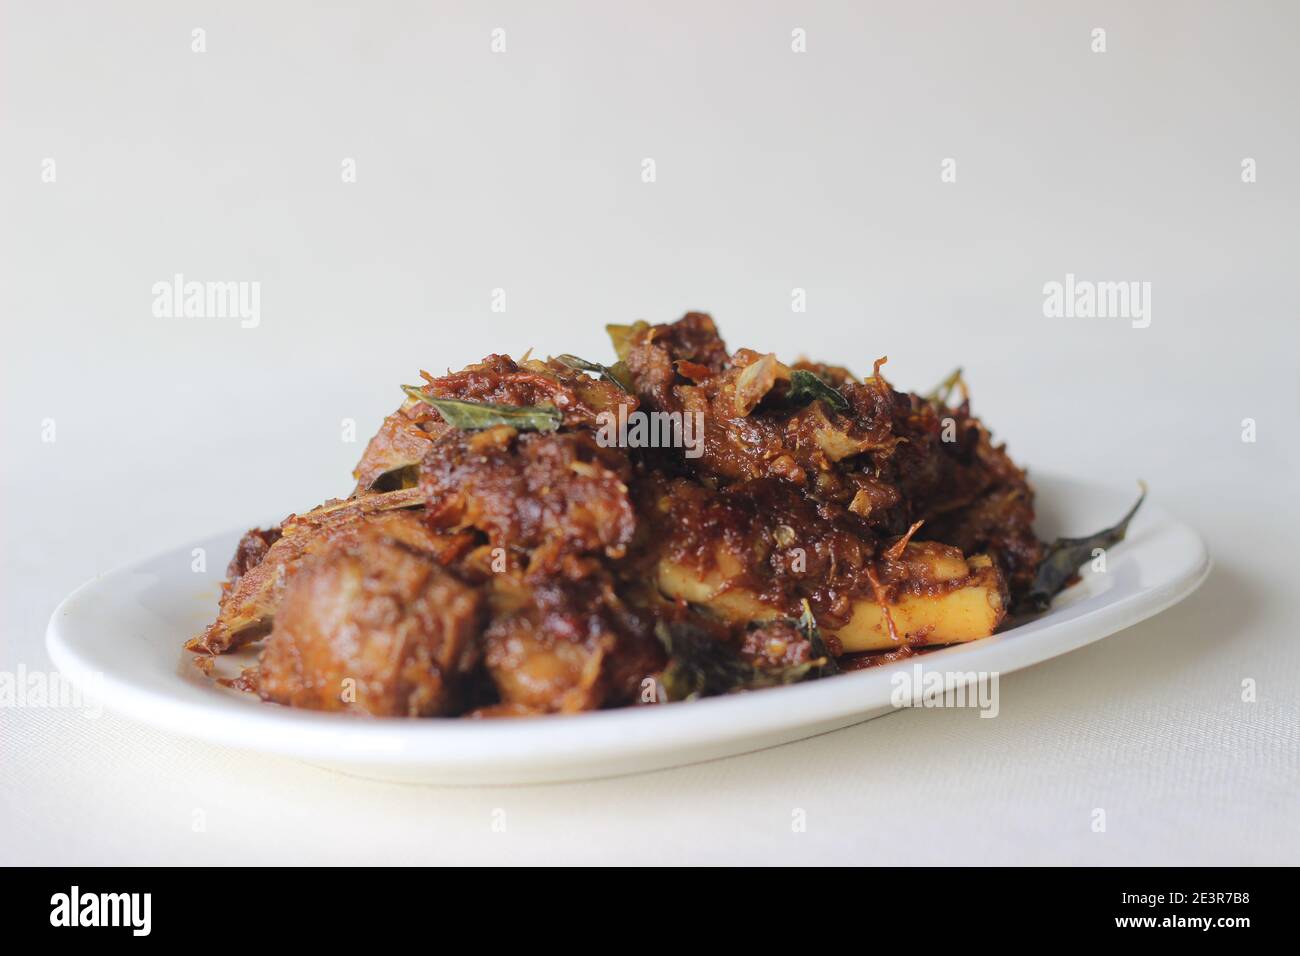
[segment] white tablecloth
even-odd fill
[[[13,4],[0,38],[3,484],[0,500],[0,671],[48,669],[42,634],[53,605],[76,584],[132,558],[340,494],[363,443],[418,368],[458,367],[491,351],[607,354],[601,324],[711,309],[731,345],[818,355],[863,370],[881,353],[896,384],[922,389],[962,363],[979,410],[1022,462],[1117,485],[1145,477],[1154,499],[1205,535],[1217,567],[1198,594],[1153,621],[1001,681],[1001,716],[937,710],[907,712],[762,753],[649,775],[543,787],[454,789],[376,783],[54,708],[0,708],[0,863],[406,862],[1300,863],[1300,644],[1297,640],[1297,227],[1300,205],[1295,8],[1166,4],[1034,12],[1015,4],[900,7],[660,4],[633,12],[577,3],[549,13],[529,4],[333,9],[236,3],[201,11],[157,2],[119,12],[100,5]],[[260,321],[155,318],[151,287],[179,272],[196,279],[261,282]],[[1042,285],[1070,274],[1097,281],[1150,281],[1151,321],[1044,317]],[[941,182],[943,159],[956,159],[957,182]],[[806,290],[807,312],[791,313],[793,289]],[[1107,51],[1091,52],[1095,27],[1106,29]],[[807,52],[792,51],[792,30],[806,30]],[[492,53],[493,29],[505,29],[506,52]]]

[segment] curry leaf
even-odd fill
[[[814,661],[818,669],[818,676],[829,676],[838,672],[838,666],[834,657],[830,652],[820,631],[807,599],[802,600],[803,613],[795,623],[796,629],[809,642]]]
[[[964,398],[967,391],[962,368],[958,367],[951,373],[934,389],[923,397],[926,401],[947,407],[954,388],[960,388]]]
[[[374,492],[385,492],[412,488],[418,485],[419,468],[417,464],[410,464],[401,466],[381,474],[371,482],[368,490]]]
[[[554,358],[562,364],[571,369],[597,373],[604,379],[614,384],[626,393],[631,393],[632,389],[630,377],[623,362],[618,362],[614,367],[606,366],[586,360],[574,355],[565,353]]]
[[[629,351],[633,342],[650,328],[649,324],[643,320],[639,320],[632,324],[607,324],[606,329],[620,361],[626,360]]]
[[[1114,526],[1084,537],[1076,538],[1059,538],[1051,544],[1038,568],[1037,575],[1023,602],[1026,609],[1034,611],[1046,610],[1054,596],[1061,591],[1081,566],[1092,558],[1094,549],[1109,547],[1124,539],[1130,522],[1147,496],[1145,483],[1139,483],[1142,490],[1139,498],[1126,515]]]
[[[754,677],[755,668],[723,641],[688,624],[659,621],[654,631],[671,659],[659,677],[669,701],[679,701],[744,689]]]
[[[436,397],[425,394],[419,387],[403,385],[402,389],[411,398],[425,403],[435,408],[450,426],[464,430],[478,430],[501,425],[507,425],[522,431],[535,431],[548,432],[556,430],[562,422],[563,416],[552,404],[541,404],[533,406],[514,406]]]
[[[819,399],[823,401],[834,411],[843,413],[849,411],[850,405],[842,394],[811,371],[799,369],[790,372],[790,383],[786,398],[787,402],[794,405],[805,405]]]
[[[692,624],[657,622],[655,632],[670,657],[669,663],[658,679],[670,702],[739,691],[790,684],[835,673],[833,660],[827,651],[810,611],[805,607],[805,615],[793,623],[801,634],[812,641],[815,658],[799,664],[779,666],[761,666],[741,656],[733,645]]]
[[[740,656],[733,646],[711,634],[687,624],[667,624],[661,621],[656,626],[656,633],[670,655],[670,662],[660,676],[660,681],[669,700],[678,701],[751,689],[794,683],[805,679],[813,669],[815,662],[776,668],[761,668]]]

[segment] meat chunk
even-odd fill
[[[422,465],[419,488],[425,494],[431,525],[441,529],[475,528],[485,534],[493,546],[527,552],[532,572],[553,571],[565,554],[596,553],[619,557],[635,534],[636,520],[626,484],[631,470],[626,454],[618,449],[600,447],[590,432],[550,434],[519,434],[505,425],[475,433],[451,432],[434,444]]]
[[[481,594],[443,569],[433,554],[391,535],[382,524],[365,524],[358,533],[334,540],[288,584],[260,661],[259,693],[269,701],[317,710],[358,712],[375,716],[435,716],[460,712],[471,691],[479,657],[477,639],[483,618]]]
[[[448,427],[440,421],[434,421],[434,414],[427,405],[410,400],[385,419],[379,430],[371,439],[352,476],[357,480],[356,492],[389,491],[413,486],[415,469],[434,439]]]
[[[530,712],[574,712],[633,702],[643,682],[663,666],[663,649],[654,636],[651,618],[617,596],[612,579],[592,562],[569,561],[571,577],[549,577],[525,582],[503,574],[492,580],[490,604],[491,622],[483,634],[485,664],[502,706]]]
[[[432,397],[518,406],[549,404],[557,408],[568,426],[593,427],[601,413],[614,411],[620,404],[634,410],[638,400],[610,382],[592,378],[558,360],[527,359],[517,363],[504,355],[491,355],[461,371],[437,377],[422,371],[424,393]],[[353,474],[357,481],[357,493],[394,490],[415,485],[417,467],[435,440],[450,429],[439,413],[423,402],[410,398],[387,418],[369,443]]]
[[[252,531],[244,536],[227,572],[229,579],[225,582],[217,619],[202,634],[187,643],[188,650],[212,655],[224,653],[259,639],[269,632],[279,602],[293,573],[338,536],[354,536],[370,519],[388,524],[396,536],[417,539],[431,548],[456,546],[456,540],[438,539],[409,512],[395,511],[418,503],[418,489],[408,490],[331,502],[302,515],[289,515],[270,544],[272,532]]]
[[[627,366],[638,397],[651,408],[663,411],[680,411],[680,399],[673,389],[681,374],[695,380],[721,371],[729,362],[726,348],[711,317],[702,313],[689,313],[677,322],[652,325],[642,322],[629,326],[608,326],[620,359]]]
[[[226,570],[227,585],[233,587],[243,575],[261,563],[271,548],[283,533],[279,526],[265,530],[254,528],[244,534],[237,546],[236,552],[229,563]]]

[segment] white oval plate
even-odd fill
[[[80,587],[56,608],[49,625],[46,645],[56,666],[109,709],[172,733],[295,758],[360,775],[398,780],[469,784],[523,783],[597,777],[657,769],[757,750],[847,726],[889,712],[897,673],[951,675],[1012,672],[1094,642],[1155,614],[1189,595],[1207,575],[1211,563],[1200,536],[1148,500],[1132,523],[1127,539],[1107,553],[1105,574],[1084,569],[1082,581],[1061,595],[1047,614],[991,638],[820,681],[693,702],[564,716],[476,721],[440,719],[371,719],[294,710],[216,686],[197,671],[181,644],[213,619],[220,571],[239,538],[237,531],[192,543],[100,577]],[[1120,490],[1035,475],[1042,536],[1087,534],[1118,521],[1137,495],[1134,487]],[[192,547],[204,547],[214,569],[202,575],[192,571]]]

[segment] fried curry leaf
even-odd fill
[[[669,701],[680,701],[743,689],[754,675],[754,668],[722,641],[688,624],[670,624],[660,620],[655,627],[655,633],[669,656],[669,663],[658,678]]]
[[[634,340],[650,328],[649,324],[643,320],[639,320],[631,325],[619,324],[607,324],[606,329],[620,361],[625,361],[629,350]]]
[[[381,474],[371,483],[368,490],[374,492],[386,492],[412,488],[418,485],[419,470],[418,465],[411,464],[402,466]]]
[[[802,600],[803,611],[799,619],[794,622],[797,630],[809,642],[819,676],[830,676],[838,673],[838,666],[834,657],[830,652],[820,631],[807,599]]]
[[[632,394],[636,388],[629,367],[624,361],[620,360],[613,365],[608,367],[607,372],[611,380],[626,392]]]
[[[1094,549],[1109,547],[1124,539],[1129,524],[1147,496],[1145,483],[1139,483],[1142,490],[1139,498],[1126,515],[1114,526],[1085,537],[1075,538],[1059,538],[1048,547],[1046,554],[1039,566],[1035,580],[1023,601],[1024,610],[1042,611],[1047,609],[1053,597],[1061,591],[1081,566],[1092,558]]]
[[[632,393],[632,383],[626,366],[621,360],[613,366],[606,366],[586,360],[574,355],[565,353],[554,358],[569,369],[597,373],[604,379],[617,386],[626,393]]]
[[[435,408],[450,426],[464,430],[478,430],[506,424],[521,431],[535,431],[548,432],[556,430],[563,421],[562,413],[549,403],[532,406],[513,406],[435,397],[425,394],[419,387],[403,385],[402,389],[411,398],[425,403]]]
[[[960,389],[964,398],[966,397],[967,389],[963,376],[963,369],[958,367],[928,394],[924,396],[924,400],[947,408],[954,388]]]
[[[825,402],[833,411],[843,413],[849,411],[850,405],[841,393],[811,371],[801,369],[791,370],[789,389],[785,399],[791,405],[806,405],[819,399]]]
[[[690,624],[657,622],[655,632],[669,655],[669,663],[658,679],[669,701],[680,701],[746,690],[790,684],[835,673],[833,660],[826,651],[815,622],[805,631],[806,621],[811,619],[811,612],[805,609],[805,615],[795,624],[804,636],[816,635],[815,649],[821,647],[820,656],[800,664],[774,667],[760,666],[740,656],[732,645]]]

